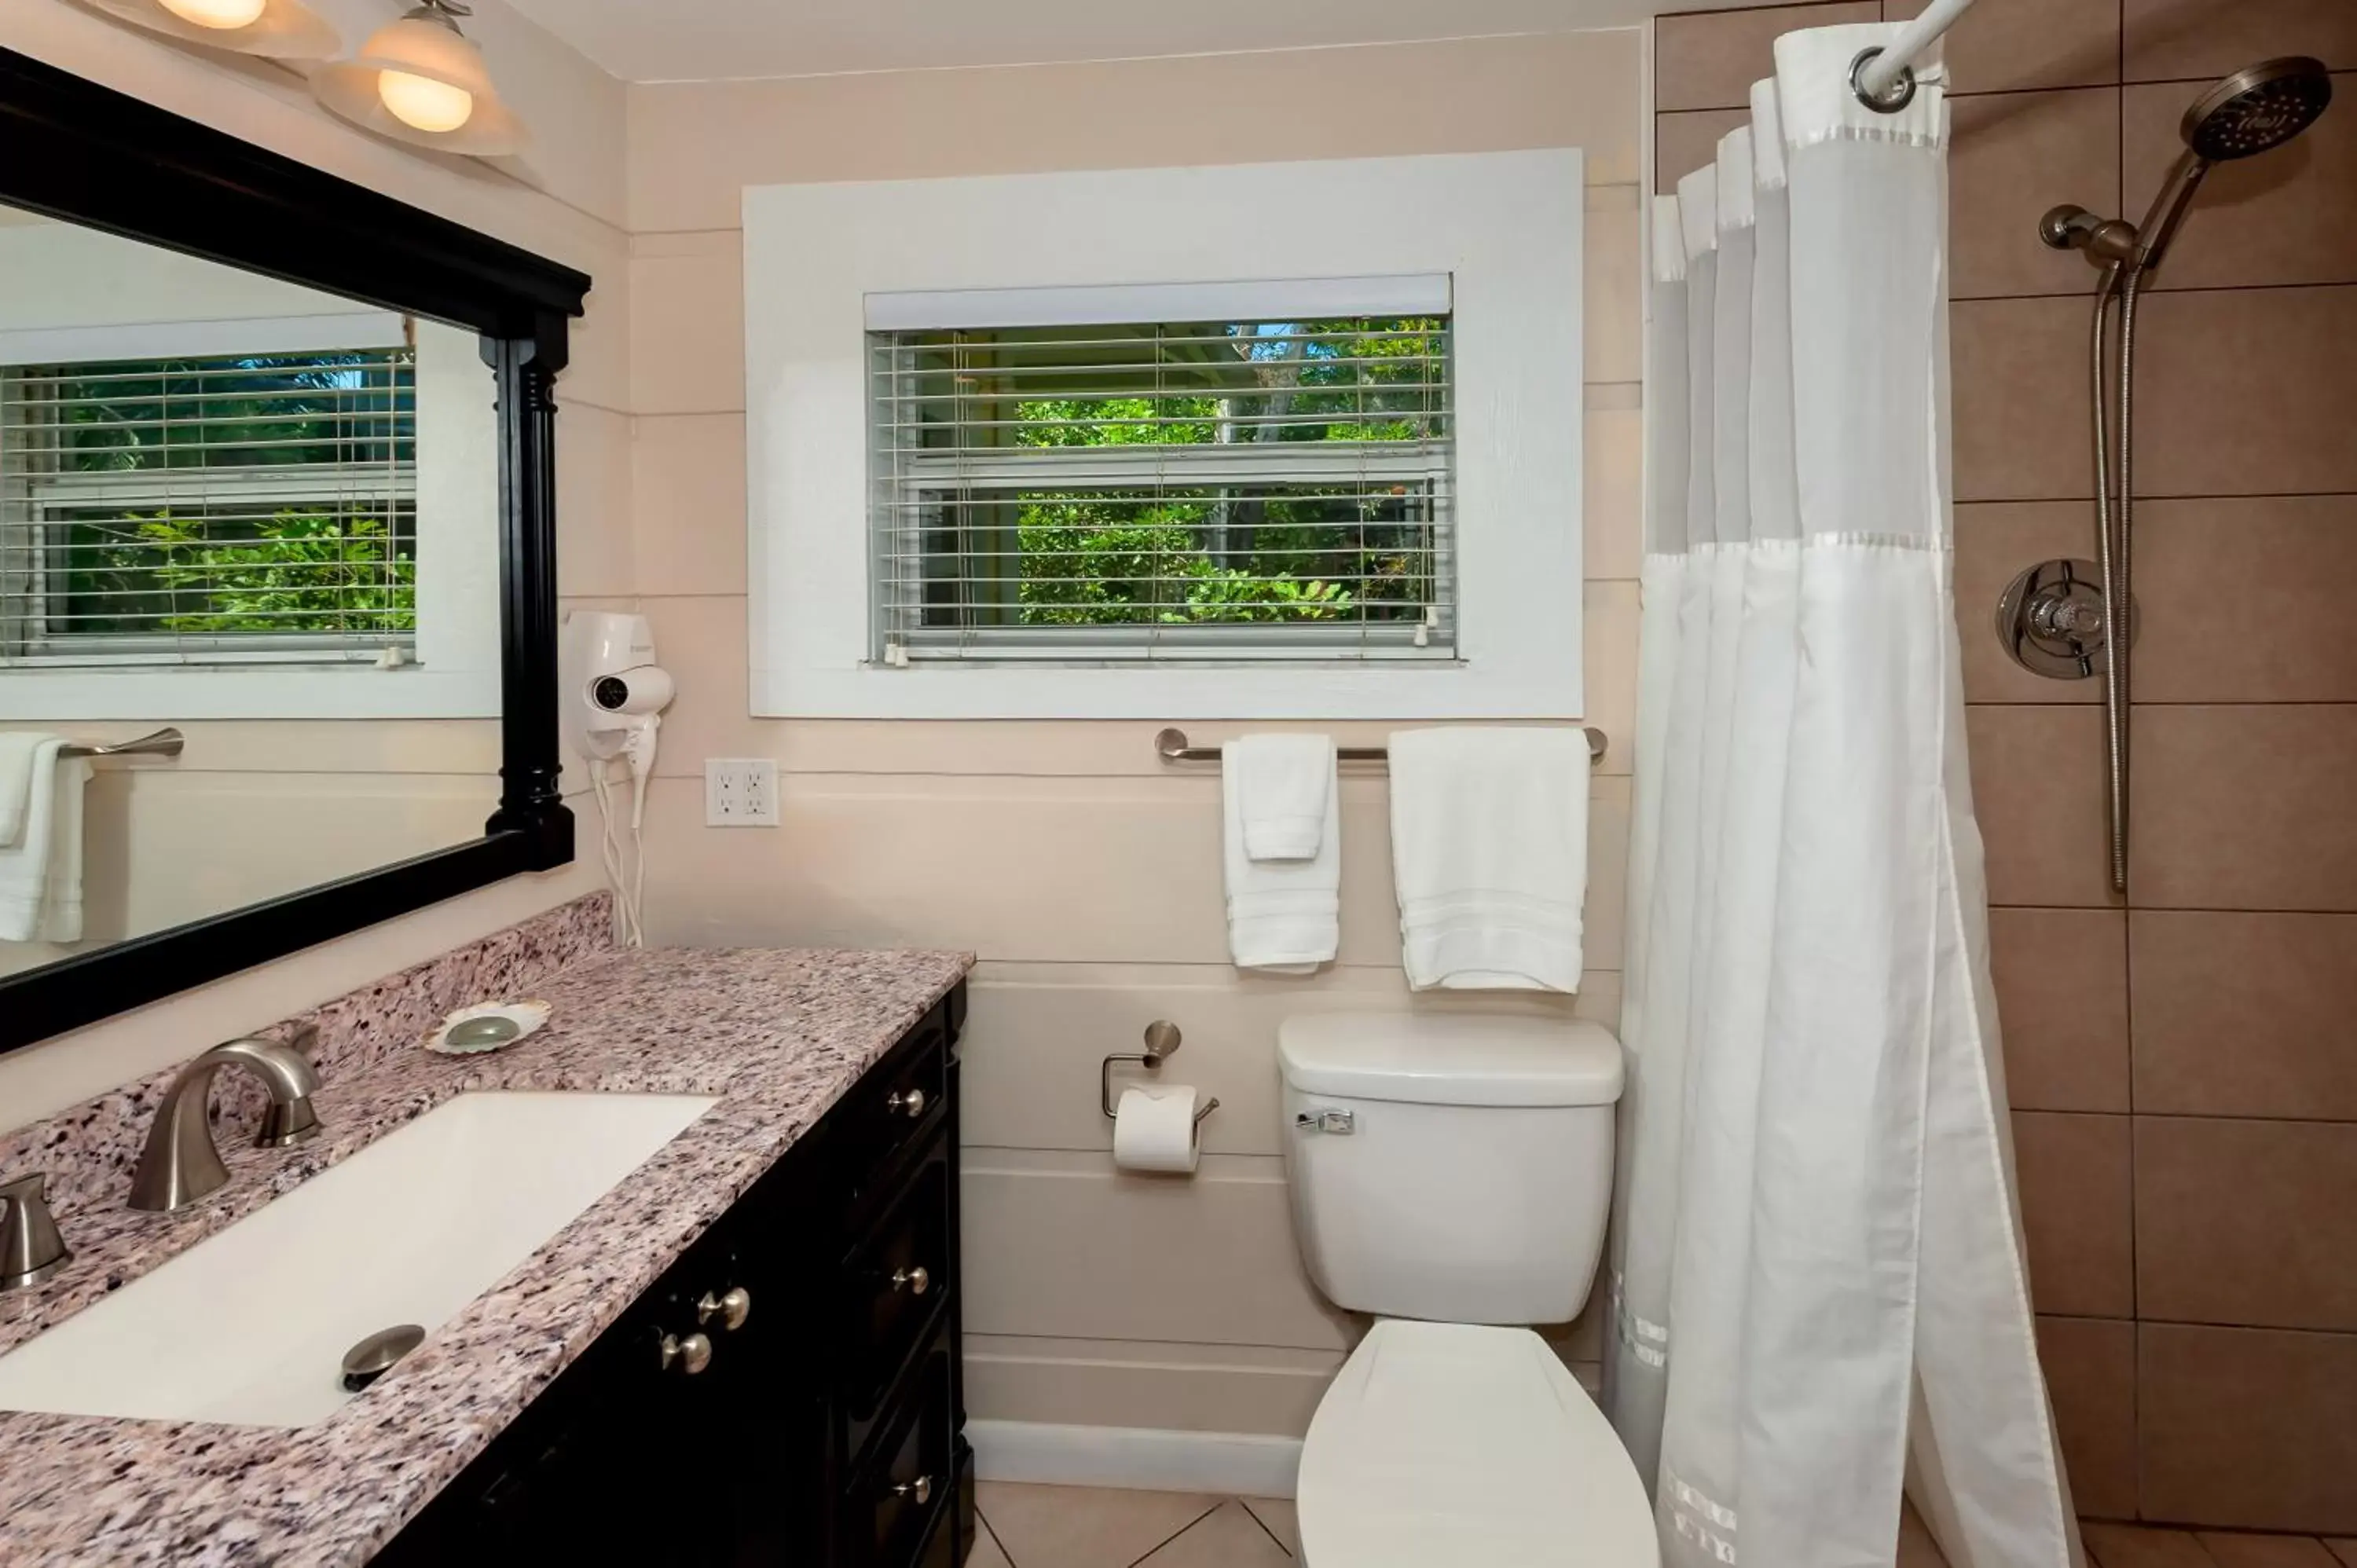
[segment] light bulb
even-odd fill
[[[378,91],[384,107],[397,118],[415,129],[429,133],[449,133],[466,124],[474,111],[474,97],[467,91],[408,72],[387,70],[379,72]]]
[[[266,7],[266,0],[160,0],[160,4],[173,15],[193,25],[209,28],[225,30],[245,27],[260,18]]]

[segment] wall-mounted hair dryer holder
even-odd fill
[[[658,716],[676,693],[673,676],[655,662],[652,633],[644,616],[614,612],[575,610],[565,620],[563,674],[569,691],[561,710],[568,738],[580,755],[594,760],[625,754],[660,722]]]

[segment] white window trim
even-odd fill
[[[218,318],[0,329],[0,364],[13,365],[262,355],[396,349],[408,344],[405,317],[389,311],[356,311],[329,314],[228,319]]]
[[[744,199],[748,433],[750,706],[755,715],[886,718],[1573,718],[1584,715],[1581,623],[1583,154],[1569,148],[1491,154],[747,188]],[[1459,659],[1448,664],[1388,661],[1100,668],[922,662],[899,670],[869,664],[866,332],[870,295],[1344,278],[1448,274],[1454,287]]]
[[[490,380],[472,331],[420,320],[416,325],[416,517],[418,542],[416,663],[393,671],[362,664],[296,668],[260,661],[240,669],[146,665],[119,669],[0,669],[0,708],[10,719],[53,722],[170,721],[209,719],[496,718],[501,713],[497,487],[497,424]],[[304,351],[292,344],[318,348],[317,318],[292,318],[268,338],[274,348],[224,351]],[[109,352],[130,358],[163,358],[188,351],[166,341],[111,338]]]

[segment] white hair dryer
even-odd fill
[[[560,708],[566,739],[572,750],[587,761],[601,812],[601,849],[616,897],[618,935],[627,946],[643,943],[640,913],[644,872],[642,826],[646,797],[657,754],[662,713],[676,693],[673,677],[656,662],[651,629],[643,615],[576,609],[565,620],[561,664],[566,696]],[[616,837],[606,764],[616,756],[626,757],[632,783],[630,832],[636,863],[628,865]]]

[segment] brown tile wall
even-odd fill
[[[1951,165],[1959,607],[1976,799],[1988,849],[1993,944],[2041,1343],[2078,1501],[2093,1517],[2346,1535],[2357,1532],[2357,0],[1984,0],[1950,38],[1956,136]],[[2116,899],[2105,880],[2099,692],[2028,676],[2000,657],[1987,623],[2003,583],[2038,559],[2093,553],[2086,352],[2093,270],[2035,242],[2037,215],[2061,200],[2140,218],[2178,149],[2176,121],[2206,82],[2258,59],[2298,52],[2325,59],[2342,102],[2295,145],[2214,173],[2144,309],[2139,379],[2138,651],[2131,893]],[[1733,124],[1778,31],[1872,17],[1874,4],[1827,3],[1662,17],[1657,29],[1656,188],[1670,189]],[[1913,15],[1921,0],[1879,0],[1889,20]]]

